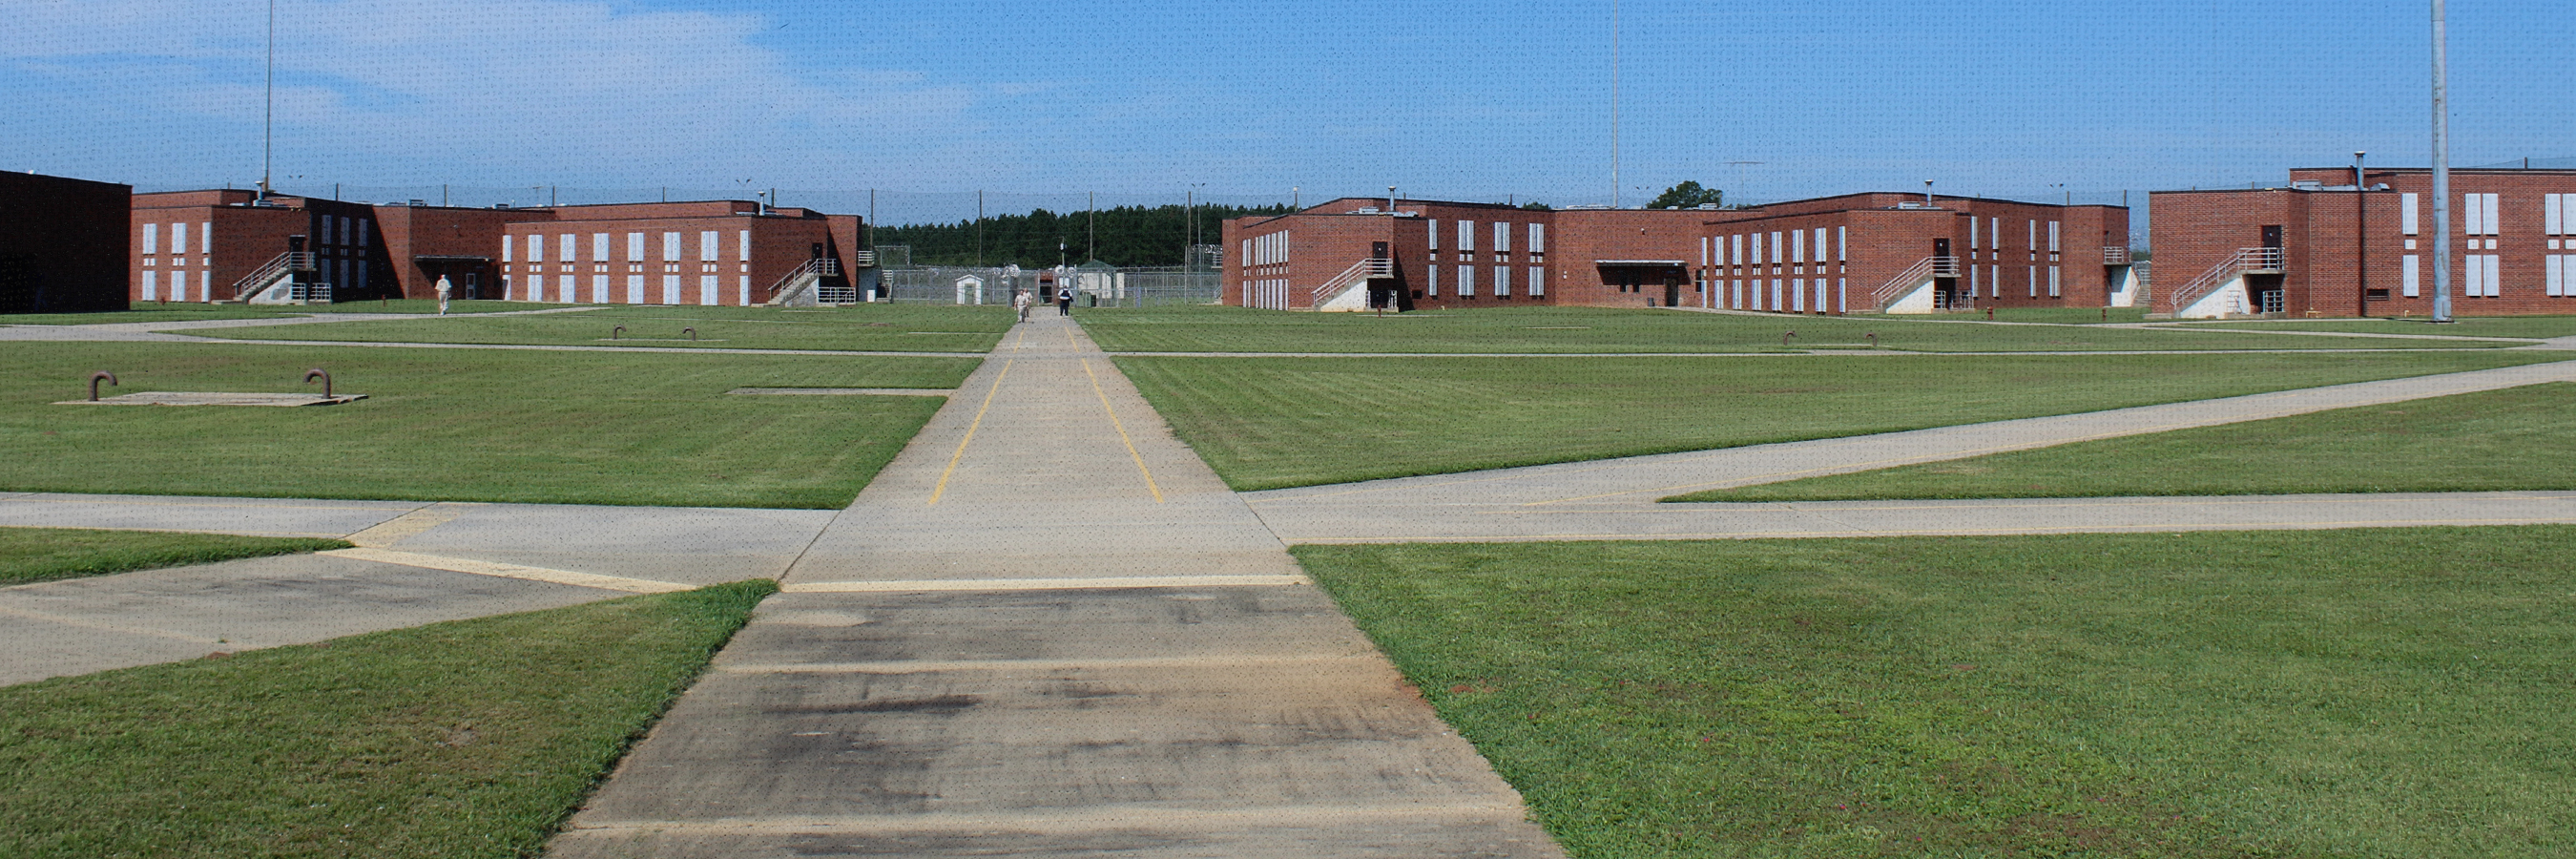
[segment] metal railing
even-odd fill
[[[1310,309],[1318,309],[1351,288],[1373,278],[1391,277],[1393,273],[1393,260],[1388,258],[1368,258],[1359,261],[1338,275],[1312,290],[1310,296]]]
[[[2103,264],[2107,266],[2127,265],[2131,263],[2131,256],[2130,249],[2126,247],[2104,246],[2102,250]]]
[[[249,275],[232,284],[232,302],[247,302],[259,292],[275,284],[276,280],[296,272],[308,272],[317,270],[314,251],[288,251],[280,254]]]
[[[818,257],[807,260],[803,265],[787,273],[769,287],[763,298],[763,304],[773,303],[825,277],[839,276],[840,272],[839,261],[830,257]]]
[[[2284,261],[2283,249],[2276,247],[2240,248],[2235,254],[2213,266],[2187,284],[2172,291],[2162,300],[2165,312],[2178,313],[2219,287],[2245,273],[2282,270]]]
[[[1957,257],[1937,255],[1925,257],[1875,290],[1872,297],[1872,307],[1879,312],[1885,312],[1889,306],[1921,283],[1934,278],[1960,276],[1960,268]]]

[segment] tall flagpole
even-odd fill
[[[2432,322],[2452,322],[2451,303],[2451,251],[2449,174],[2447,143],[2446,45],[2444,0],[2432,0],[2432,146],[2433,152],[2431,193],[2433,197],[2434,255],[2433,268],[2435,287]]]

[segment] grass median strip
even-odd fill
[[[955,388],[980,359],[940,357],[697,355],[139,343],[17,343],[0,360],[0,462],[0,488],[20,491],[693,506],[828,508],[844,506],[941,405],[936,397],[745,397],[726,394],[740,387]],[[46,404],[79,397],[91,371],[115,371],[127,391],[299,391],[305,368],[328,368],[337,391],[370,395],[356,404],[303,409],[92,408]]]
[[[1693,493],[1667,501],[1743,502],[1951,498],[2010,498],[2421,492],[2553,491],[2576,490],[2576,412],[2568,408],[2576,383],[2546,384],[2099,441],[1903,467]]]
[[[2550,857],[2576,843],[2576,691],[2564,681],[2576,620],[2567,610],[2576,527],[2543,527],[1916,539],[1295,547],[1299,560],[1437,707],[1528,799],[1537,818],[1577,857],[1736,856],[2293,856]]]
[[[1116,352],[1409,353],[1759,353],[1830,349],[1873,349],[1891,350],[1923,352],[2301,349],[2477,349],[2513,345],[2492,342],[2329,337],[2100,327],[2082,315],[2051,311],[2003,311],[2001,322],[2019,318],[2038,324],[1986,324],[1981,317],[1841,317],[1704,313],[1674,310],[1556,307],[1429,310],[1383,316],[1366,313],[1294,313],[1227,307],[1186,305],[1143,309],[1093,310],[1078,317],[1088,334],[1105,350]]]
[[[2426,353],[2062,356],[1909,356],[1892,359],[1849,357],[1250,358],[1121,356],[1116,361],[1173,429],[1239,491],[1846,436],[2240,395],[2332,384],[2561,360],[2552,352],[2451,351]]]
[[[537,855],[547,837],[695,677],[774,585],[766,580],[430,626],[0,688],[0,796],[0,855],[35,857],[516,857]]]
[[[874,304],[847,308],[813,308],[795,312],[763,307],[615,306],[573,313],[404,319],[246,327],[182,332],[192,335],[233,339],[589,346],[632,345],[677,348],[775,349],[925,352],[988,352],[1016,319],[1007,307],[906,304]]]
[[[348,548],[352,544],[336,539],[274,538],[164,532],[60,528],[0,527],[0,586],[250,558]]]

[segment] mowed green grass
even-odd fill
[[[1408,353],[1464,354],[1733,353],[1869,348],[1872,333],[1879,348],[1903,351],[1954,352],[2306,349],[2491,348],[2505,344],[2472,341],[2408,341],[2175,330],[2139,330],[2075,324],[1995,324],[1965,316],[1843,318],[1815,316],[1726,314],[1668,310],[1553,307],[1423,311],[1403,314],[1281,312],[1217,306],[1183,305],[1143,309],[1103,309],[1079,314],[1077,319],[1100,347],[1111,352]],[[2065,316],[2031,310],[2034,321]]]
[[[240,305],[221,305],[198,303],[168,303],[132,302],[130,310],[87,313],[22,314],[0,314],[0,325],[85,325],[212,320],[283,318],[308,315],[304,308],[251,307]]]
[[[2421,318],[2397,319],[2380,318],[2362,319],[2247,321],[2204,323],[2173,327],[2204,327],[2259,331],[2295,330],[2346,333],[2389,333],[2414,335],[2499,337],[2539,339],[2576,336],[2576,316],[2517,316],[2513,317],[2456,317],[2452,323],[2434,324]]]
[[[1536,818],[1577,857],[2407,857],[2411,859],[2536,859],[2576,854],[2576,693],[2566,661],[2575,648],[2576,528],[2549,527],[1770,541],[1296,547],[1297,557],[1438,709],[1528,800]]]
[[[17,491],[702,506],[828,508],[844,506],[944,402],[928,396],[733,396],[726,391],[746,387],[954,388],[979,359],[939,357],[783,356],[135,343],[12,343],[0,356],[0,487]],[[314,392],[303,371],[327,368],[337,391],[369,398],[340,406],[283,408],[52,405],[84,397],[92,371],[115,371],[123,386],[102,388],[102,396],[145,391]]]
[[[2576,383],[2547,384],[2067,445],[1966,459],[1696,493],[1668,501],[1766,501],[1928,498],[2071,497],[2333,493],[2540,491],[2576,489]]]
[[[120,857],[524,857],[538,855],[545,840],[692,680],[774,585],[758,581],[430,626],[0,688],[0,820],[0,856],[72,859]]]
[[[874,304],[855,307],[794,309],[676,306],[617,306],[574,312],[497,316],[483,315],[246,327],[185,332],[196,335],[237,339],[585,346],[637,345],[653,347],[982,353],[990,350],[1017,319],[1009,308],[911,304]]]
[[[2478,350],[2414,353],[2061,356],[1900,356],[1420,358],[1118,357],[1118,365],[1177,432],[1238,491],[1834,437],[2126,407],[2555,360],[2558,353]]]
[[[276,538],[163,532],[56,528],[0,527],[0,586],[238,559],[310,552],[350,547],[348,541],[332,539]]]

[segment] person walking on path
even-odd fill
[[[1018,290],[1014,292],[1013,304],[1020,322],[1028,322],[1032,301],[1032,297],[1027,290]]]
[[[1068,288],[1063,288],[1058,291],[1055,297],[1059,310],[1060,316],[1070,316],[1070,307],[1073,301],[1073,292]]]
[[[452,285],[446,276],[442,275],[438,280],[435,287],[438,304],[438,315],[444,316],[448,313],[449,303],[453,289]]]

